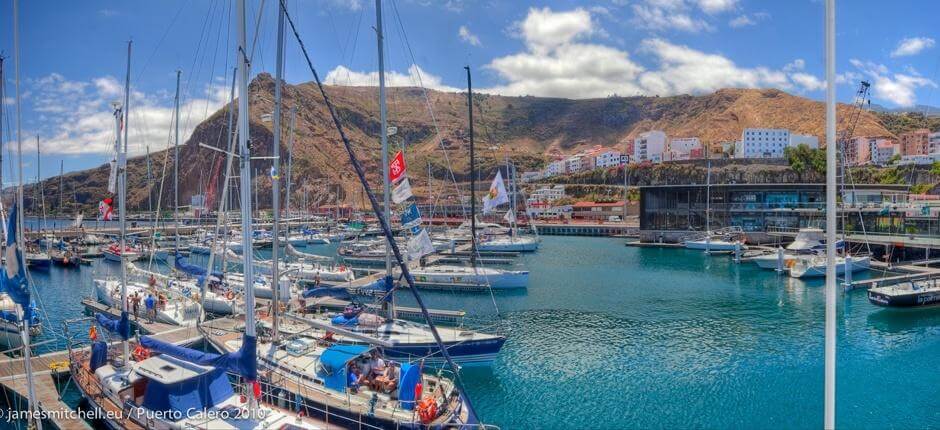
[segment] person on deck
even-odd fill
[[[140,296],[136,292],[132,294],[131,298],[131,302],[133,314],[135,318],[135,320],[139,318],[138,316],[139,312],[139,308],[141,300]]]
[[[357,393],[359,386],[359,381],[362,375],[362,373],[357,364],[354,362],[350,364],[347,384],[353,393]]]
[[[397,388],[399,373],[398,367],[389,363],[384,374],[376,377],[374,382],[379,391],[386,393],[390,393]]]
[[[369,361],[370,374],[368,379],[371,381],[370,386],[372,389],[378,391],[382,389],[384,384],[380,379],[385,376],[387,367],[385,362],[376,351],[373,350],[371,359]]]
[[[149,322],[153,323],[156,315],[156,300],[152,294],[148,293],[148,295],[144,302],[148,319]]]

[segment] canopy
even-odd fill
[[[327,388],[341,392],[345,392],[347,381],[347,364],[370,349],[370,347],[363,345],[336,345],[326,349],[319,358],[321,376],[323,376],[324,384]]]
[[[98,323],[110,333],[116,333],[122,340],[126,340],[130,338],[130,325],[127,311],[122,311],[121,314],[120,319],[114,319],[102,313],[96,313],[96,319]]]
[[[235,352],[224,354],[215,354],[175,345],[171,343],[161,341],[148,336],[142,336],[140,340],[141,345],[155,353],[165,354],[193,364],[205,366],[211,366],[235,373],[250,381],[257,381],[256,347],[257,339],[253,336],[244,335],[241,348]]]
[[[413,410],[415,405],[415,387],[421,380],[421,372],[419,366],[406,363],[402,363],[400,372],[399,395],[399,400],[403,409],[408,410]]]
[[[107,364],[108,346],[106,342],[102,341],[96,341],[91,346],[91,355],[89,365],[92,372]]]
[[[148,410],[164,412],[164,416],[173,421],[177,421],[190,415],[195,411],[205,410],[231,397],[234,393],[231,383],[226,374],[225,369],[218,368],[207,373],[183,381],[165,384],[152,379],[148,381],[145,392],[142,406]]]

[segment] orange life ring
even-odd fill
[[[226,292],[225,297],[230,300],[234,298],[234,292],[230,290],[231,291]]]
[[[418,413],[422,423],[427,424],[431,423],[437,416],[437,404],[433,397],[429,397],[422,400],[418,402]]]

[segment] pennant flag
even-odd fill
[[[0,290],[8,295],[14,302],[22,307],[25,321],[32,321],[32,309],[27,279],[25,271],[26,267],[25,260],[16,240],[17,232],[17,209],[15,204],[11,209],[8,222],[6,243],[5,266],[0,271]]]
[[[108,184],[108,192],[112,194],[116,193],[117,171],[117,163],[116,159],[112,159],[109,163],[110,167],[110,170]]]
[[[112,198],[104,198],[99,204],[99,219],[107,221],[111,220],[113,210],[112,206],[113,200]]]
[[[406,171],[406,165],[403,156],[403,152],[399,151],[391,162],[389,166],[389,179],[391,183],[395,183],[405,175]]]
[[[506,221],[510,223],[515,223],[516,219],[515,214],[513,210],[508,210],[510,211],[507,211],[503,218]]]
[[[394,203],[399,204],[405,201],[409,198],[413,196],[412,192],[408,178],[404,178],[393,190],[392,195],[392,199]]]
[[[412,260],[417,260],[425,255],[433,253],[434,251],[433,245],[426,230],[421,229],[420,233],[414,236],[409,240],[407,245],[409,257]]]
[[[483,213],[487,214],[501,204],[508,203],[509,199],[500,171],[497,172],[487,194],[483,198]]]
[[[276,167],[274,166],[273,165],[270,169],[270,176],[272,179],[273,180],[279,180],[279,174]]]
[[[419,225],[422,221],[419,210],[416,205],[412,203],[409,207],[404,210],[401,215],[401,220],[402,226],[406,228],[410,228],[414,226]]]

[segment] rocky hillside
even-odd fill
[[[564,154],[595,145],[621,147],[626,140],[651,129],[663,129],[671,136],[697,136],[710,146],[739,138],[744,127],[777,127],[819,136],[822,142],[824,133],[824,104],[770,89],[724,89],[708,95],[663,97],[617,97],[583,100],[530,97],[509,97],[475,94],[475,132],[480,165],[485,177],[508,156],[524,169],[539,166],[556,154]],[[429,166],[434,178],[449,177],[448,159],[458,180],[467,179],[468,161],[466,94],[429,91],[428,95],[437,123],[432,122],[422,90],[414,88],[393,88],[389,90],[389,122],[399,133],[390,139],[393,146],[405,144],[411,178],[420,190],[426,185]],[[296,205],[307,191],[309,203],[340,201],[358,206],[364,202],[347,157],[314,83],[286,86],[284,90],[285,112],[297,108],[292,199]],[[219,153],[199,147],[199,143],[223,147],[229,106],[225,106],[199,125],[181,150],[181,204],[188,204],[191,195],[204,193],[213,183],[219,195],[222,164]],[[337,107],[347,132],[376,186],[380,180],[377,89],[370,87],[331,87],[327,90]],[[57,199],[46,199],[47,211],[69,213],[81,206],[89,210],[106,194],[107,166],[64,175],[66,202],[63,208],[56,208]],[[271,155],[274,124],[261,120],[262,114],[273,112],[274,79],[267,74],[260,74],[250,83],[252,154]],[[133,210],[149,207],[144,158],[130,160],[128,206]],[[856,129],[856,135],[893,136],[878,116],[864,113]],[[252,162],[257,169],[259,197],[263,208],[270,202],[269,161]],[[51,178],[43,184],[46,196],[58,196],[58,178]],[[172,196],[171,169],[168,173],[162,205],[166,208]],[[173,155],[162,152],[152,155],[156,172],[160,172],[165,158]],[[839,107],[843,119],[852,108],[843,105]],[[159,194],[159,183],[151,193],[155,197]],[[285,113],[285,131],[289,116]]]

